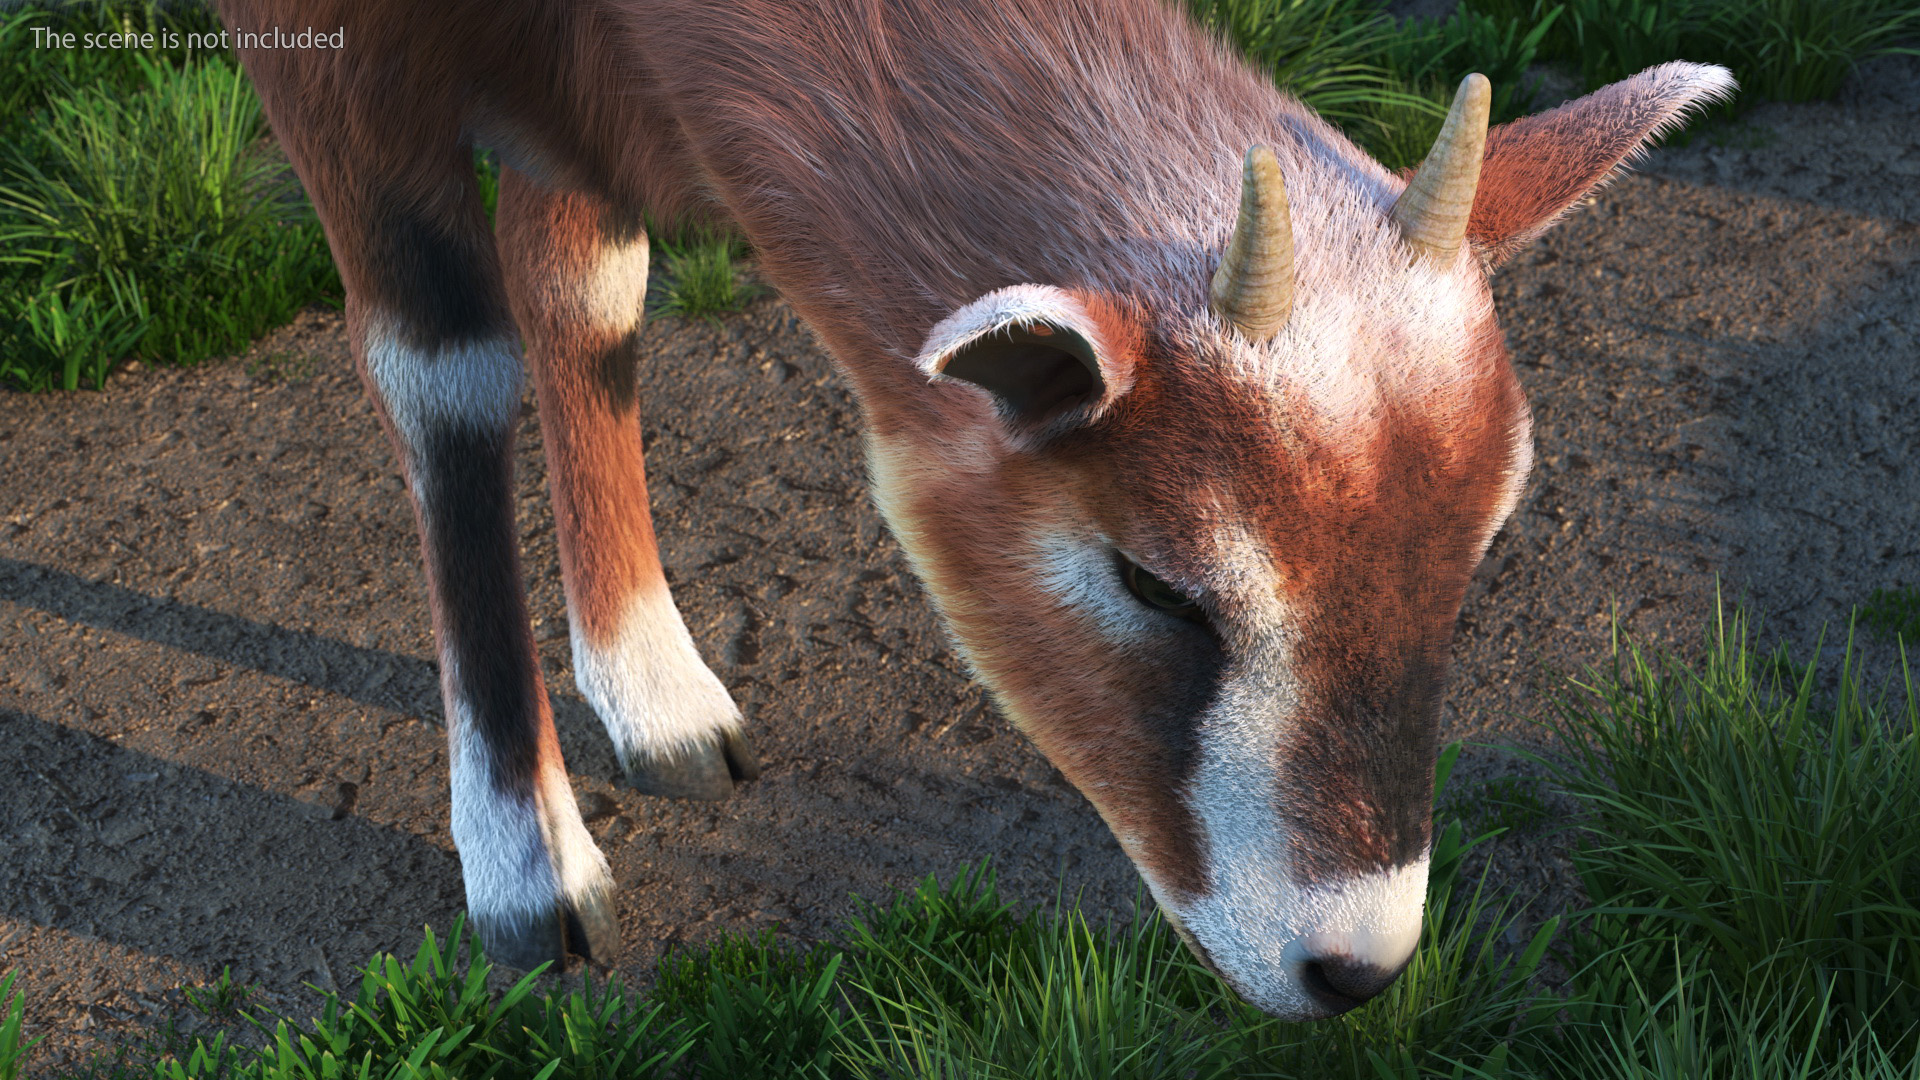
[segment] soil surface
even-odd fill
[[[413,950],[423,925],[445,928],[462,906],[460,875],[448,831],[444,739],[417,542],[394,460],[351,373],[339,318],[315,311],[239,357],[190,369],[128,370],[103,393],[0,397],[0,969],[19,970],[44,1069],[178,1007],[179,991],[231,969],[277,1008],[311,1008],[307,984],[343,988],[375,950]],[[1534,403],[1538,466],[1521,507],[1494,545],[1461,615],[1443,737],[1526,743],[1558,677],[1606,655],[1610,612],[1638,637],[1687,646],[1714,611],[1716,585],[1745,597],[1801,655],[1875,588],[1920,582],[1920,118],[1920,61],[1870,64],[1836,103],[1770,107],[1650,159],[1497,275],[1495,287],[1517,367]],[[802,941],[823,938],[866,897],[991,856],[1005,896],[1027,905],[1050,901],[1060,878],[1093,912],[1129,912],[1137,879],[1097,815],[971,685],[864,491],[855,407],[826,358],[784,305],[767,298],[716,326],[661,319],[648,330],[646,435],[655,514],[675,595],[707,659],[743,706],[768,769],[724,805],[673,803],[624,790],[600,725],[574,691],[537,412],[527,404],[519,445],[520,522],[536,630],[575,787],[620,885],[626,972],[641,978],[660,949],[775,924]],[[1534,832],[1492,846],[1497,878],[1550,909],[1577,896],[1557,837]],[[1460,783],[1527,769],[1497,748],[1471,751]],[[1868,646],[1869,671],[1891,671],[1891,649]]]

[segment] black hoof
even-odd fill
[[[493,964],[523,971],[531,971],[543,964],[551,963],[557,970],[565,964],[565,929],[561,920],[549,916],[527,920],[494,920],[475,917],[472,922],[487,957]]]
[[[568,950],[592,964],[603,968],[610,967],[620,951],[620,932],[611,894],[592,894],[567,907],[564,914]]]
[[[620,936],[611,896],[592,895],[576,903],[559,905],[546,917],[523,921],[474,919],[473,924],[488,959],[496,965],[529,972],[543,964],[553,964],[553,970],[564,969],[568,952],[599,966],[608,967],[619,952]]]
[[[715,801],[730,797],[736,783],[757,779],[761,773],[757,759],[743,732],[727,731],[676,757],[638,758],[632,762],[625,775],[627,784],[641,793],[663,797]]]
[[[743,730],[732,730],[724,734],[724,752],[732,779],[737,783],[760,779],[761,771],[757,756]]]

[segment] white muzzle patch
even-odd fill
[[[1309,963],[1357,965],[1385,972],[1398,971],[1419,942],[1429,859],[1333,882],[1298,884],[1280,808],[1288,798],[1312,798],[1311,793],[1281,794],[1274,765],[1288,732],[1286,722],[1300,698],[1284,633],[1257,650],[1264,657],[1229,680],[1198,729],[1201,759],[1188,798],[1206,839],[1209,889],[1201,899],[1186,902],[1155,892],[1163,907],[1171,910],[1217,970],[1247,1002],[1275,1016],[1299,1020],[1320,1018],[1339,1012],[1311,991],[1305,979]],[[1276,601],[1268,625],[1280,628],[1294,623]]]
[[[1331,886],[1293,887],[1269,864],[1269,874],[1247,866],[1236,867],[1210,896],[1178,913],[1179,919],[1213,965],[1243,999],[1270,1015],[1297,1020],[1321,1018],[1339,1012],[1308,989],[1307,965],[1359,965],[1386,973],[1397,972],[1410,959],[1419,941],[1429,863],[1424,856],[1415,863],[1354,877]]]

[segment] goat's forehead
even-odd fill
[[[1145,475],[1163,475],[1170,486],[1264,485],[1267,473],[1286,473],[1293,479],[1377,476],[1382,459],[1425,454],[1432,469],[1497,468],[1511,449],[1508,436],[1527,427],[1527,406],[1491,317],[1439,328],[1417,323],[1394,324],[1351,317],[1287,331],[1273,343],[1251,345],[1231,332],[1204,327],[1163,343],[1164,352],[1140,364],[1142,389],[1108,428],[1114,443],[1136,449],[1120,454]]]
[[[1236,338],[1208,343],[1242,385],[1287,408],[1294,424],[1316,420],[1343,426],[1364,425],[1382,408],[1434,412],[1479,406],[1473,399],[1501,350],[1489,292],[1478,272],[1442,272],[1421,259],[1410,262],[1397,247],[1366,258],[1303,266],[1291,316],[1279,335],[1257,344]]]
[[[1528,420],[1517,382],[1503,361],[1489,365],[1483,357],[1454,363],[1445,375],[1385,370],[1356,362],[1338,386],[1216,366],[1155,381],[1150,402],[1123,415],[1115,438],[1095,456],[1105,482],[1093,486],[1108,534],[1191,585],[1219,589],[1241,580],[1255,592],[1307,549],[1328,555],[1386,548],[1436,558],[1456,547],[1462,557],[1509,511],[1527,469]]]

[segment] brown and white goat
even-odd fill
[[[1450,635],[1470,572],[1520,494],[1530,462],[1529,414],[1495,320],[1486,277],[1687,110],[1731,89],[1724,69],[1669,63],[1545,114],[1488,130],[1486,80],[1468,77],[1429,161],[1409,180],[1390,173],[1161,0],[447,0],[431,10],[371,0],[220,0],[230,26],[344,29],[344,49],[240,51],[274,127],[319,210],[345,282],[353,353],[410,482],[430,584],[451,744],[452,820],[473,920],[494,958],[522,967],[576,952],[604,960],[619,944],[607,864],[582,826],[554,734],[520,584],[508,470],[526,343],[544,424],[579,688],[600,714],[635,785],[657,793],[717,798],[757,771],[726,688],[702,663],[665,586],[648,514],[633,360],[649,256],[641,220],[726,226],[745,234],[765,276],[824,339],[863,407],[874,493],[967,660],[1007,714],[1094,804],[1190,946],[1252,1004],[1288,1019],[1337,1014],[1385,988],[1411,955],[1421,926],[1439,702]],[[489,231],[471,165],[475,143],[504,160],[497,236]]]

